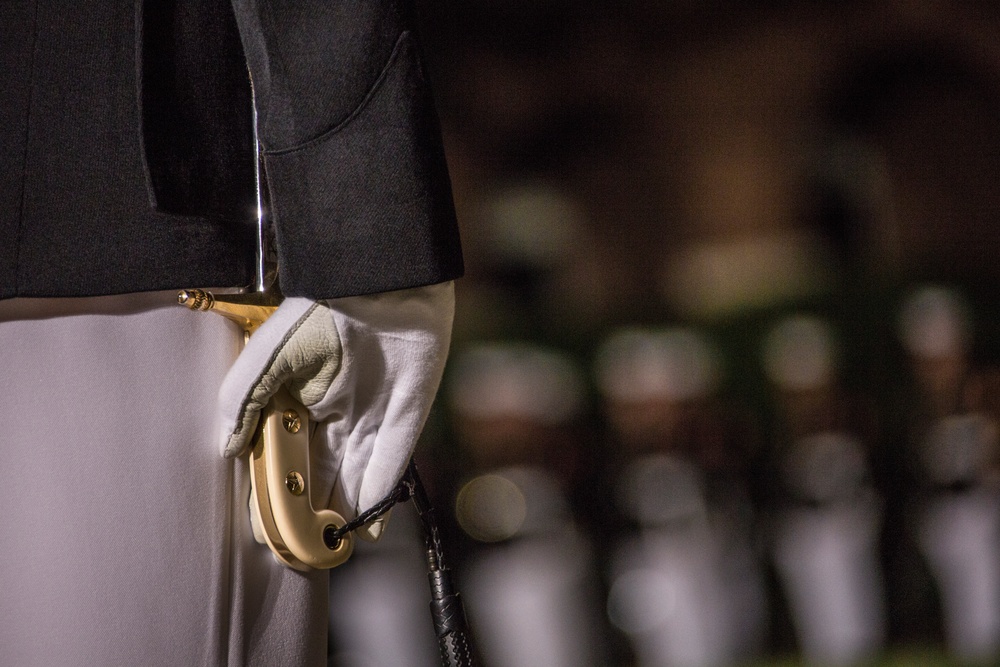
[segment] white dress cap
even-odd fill
[[[900,337],[906,349],[912,354],[923,357],[936,358],[963,354],[966,348],[970,334],[970,324],[966,307],[961,298],[955,292],[939,286],[926,286],[913,291],[905,301],[900,313],[899,324]]]
[[[577,415],[583,406],[584,396],[584,384],[581,371],[569,357],[557,351],[527,344],[510,343],[506,344],[481,344],[466,350],[453,358],[449,398],[451,405],[458,413],[475,418],[521,417],[550,425],[565,423]]]
[[[627,328],[614,333],[607,339],[598,352],[595,363],[595,372],[599,389],[605,397],[618,400],[633,401],[661,398],[679,402],[704,397],[716,387],[718,376],[718,355],[703,337],[688,328],[674,328],[662,330]]]

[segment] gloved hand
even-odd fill
[[[222,383],[219,399],[222,450],[225,457],[237,457],[249,447],[261,410],[282,384],[308,409],[315,428],[310,444],[317,467],[312,476],[333,479],[332,508],[348,519],[384,498],[402,476],[435,396],[447,357],[454,310],[454,286],[451,282],[381,294],[316,301],[289,296],[251,338]],[[367,538],[377,539],[384,524],[378,520],[367,527]]]

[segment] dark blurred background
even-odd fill
[[[1000,7],[986,0],[787,1],[691,0],[427,0],[418,3],[424,52],[440,112],[468,271],[459,283],[452,361],[418,456],[445,519],[452,556],[476,595],[515,576],[487,568],[514,553],[502,544],[560,531],[550,525],[570,524],[585,547],[588,599],[595,612],[576,631],[593,645],[585,657],[514,658],[495,646],[541,642],[510,630],[490,630],[486,613],[470,610],[484,664],[672,665],[755,664],[776,660],[817,664],[1000,664],[1000,554],[996,549],[996,428],[1000,324],[996,294],[1000,240]],[[671,536],[659,553],[676,553],[692,534],[630,513],[620,502],[623,469],[654,454],[694,466],[706,531],[731,524],[758,582],[755,621],[728,653],[653,647],[654,623],[630,623],[615,590],[620,572],[652,572],[656,566],[622,566],[621,545]],[[678,396],[640,395],[641,409],[660,416],[681,405],[669,424],[652,425],[663,443],[635,443],[636,405],[603,386],[597,361],[608,339],[623,328],[693,332],[711,351],[712,381]],[[814,433],[850,433],[864,460],[836,503],[802,495],[787,478],[786,455]],[[833,344],[820,382],[790,388],[768,373],[765,349],[774,326],[792,315],[814,318]],[[874,603],[810,615],[782,558],[791,549],[801,559],[818,558],[815,572],[850,578],[851,566],[875,582]],[[788,525],[814,526],[832,506],[852,508],[837,520],[851,534],[862,494],[872,560],[796,552]],[[496,472],[512,490],[483,496],[526,505],[508,534],[477,533],[461,515],[472,482]],[[901,314],[910,293],[929,284],[960,306],[920,352],[907,344]],[[641,617],[663,616],[662,633],[712,636],[703,620],[669,621],[647,599]],[[951,475],[936,474],[926,443],[943,439],[946,459],[967,461]],[[541,470],[554,485],[532,502],[532,483],[502,470]],[[519,611],[514,599],[507,614],[534,616],[534,630],[550,637],[575,630],[545,630],[549,611]],[[988,591],[975,609],[959,610],[969,588]],[[831,523],[806,541],[842,543]],[[819,471],[834,476],[848,456],[830,455]],[[849,628],[834,637],[806,636],[817,625]],[[732,588],[722,587],[720,607],[734,607]],[[940,553],[962,552],[964,567]],[[670,613],[684,617],[683,595]],[[953,570],[979,573],[957,582]],[[679,580],[698,578],[675,567]]]

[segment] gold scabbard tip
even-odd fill
[[[193,289],[189,290],[183,290],[178,293],[177,298],[178,303],[187,307],[193,310],[207,310],[211,308],[212,304],[212,295],[200,289]]]
[[[247,335],[252,334],[277,308],[279,300],[274,298],[274,294],[250,293],[224,294],[217,296],[210,292],[200,289],[187,289],[177,292],[177,303],[194,311],[212,311],[238,324]]]

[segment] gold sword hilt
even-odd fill
[[[255,539],[268,546],[278,561],[296,570],[328,569],[346,562],[353,550],[353,537],[349,534],[328,543],[331,528],[338,529],[347,523],[340,514],[328,508],[317,510],[312,506],[309,446],[310,427],[308,410],[282,388],[268,402],[261,414],[250,452],[250,475],[251,487],[250,506],[251,522]],[[279,306],[282,297],[275,283],[263,292],[216,295],[206,290],[194,289],[180,291],[177,297],[178,303],[193,310],[214,312],[238,324],[247,340]]]

